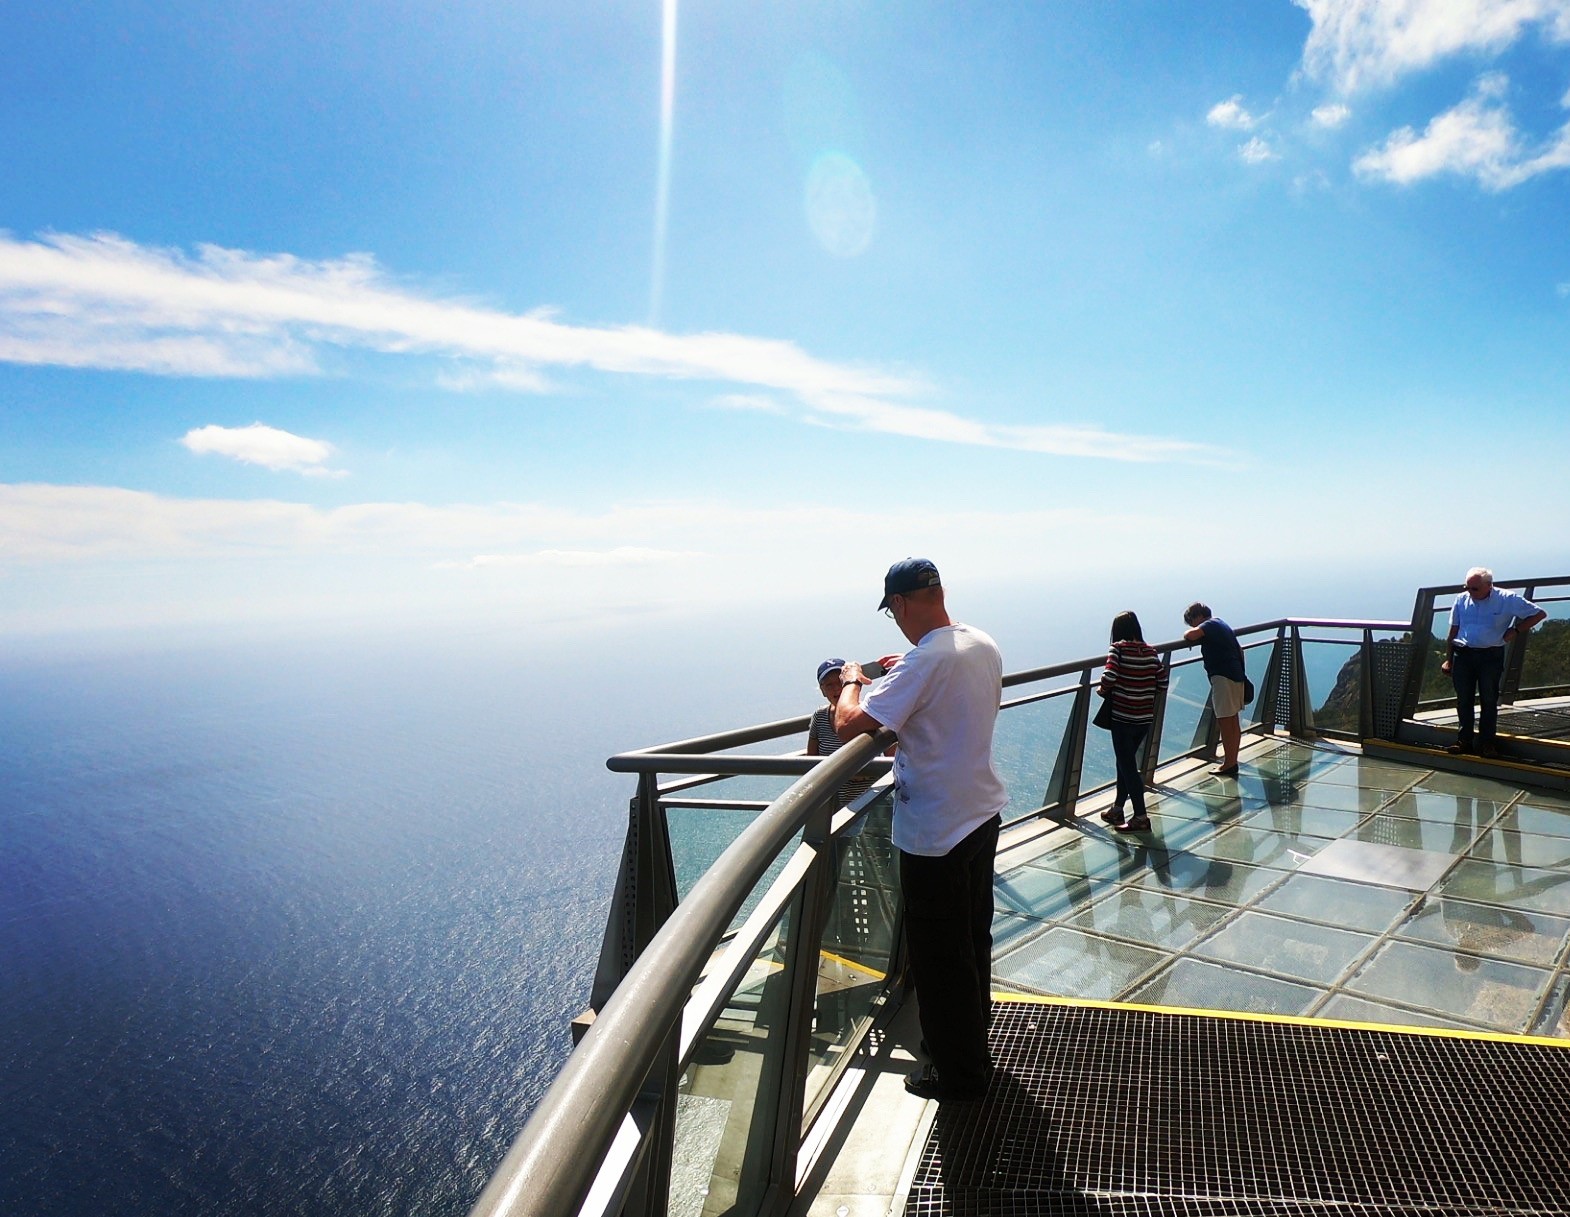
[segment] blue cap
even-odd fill
[[[817,670],[817,679],[820,684],[829,674],[843,670],[845,660],[838,658],[829,658],[820,663]]]
[[[941,586],[939,574],[934,564],[926,558],[908,558],[892,565],[884,577],[884,597],[877,606],[879,610],[887,608],[891,597],[906,594],[928,587]]]

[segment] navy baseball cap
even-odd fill
[[[887,608],[891,597],[906,594],[928,587],[941,586],[938,570],[930,560],[923,558],[908,558],[892,565],[885,576],[883,597],[878,606],[879,610]]]
[[[838,658],[830,658],[821,662],[817,669],[817,679],[820,684],[829,674],[843,670],[845,660]]]

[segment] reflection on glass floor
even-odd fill
[[[996,890],[994,981],[1001,989],[1063,997],[1570,1037],[1570,798],[1488,780],[1364,758],[1354,752],[1272,740],[1246,754],[1240,779],[1225,782],[1196,771],[1149,796],[1154,832],[1135,838],[1105,830],[1093,813],[1043,838],[1041,853],[1020,864],[1001,852]]]

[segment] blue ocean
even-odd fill
[[[625,821],[627,783],[604,771],[607,752],[651,740],[618,735],[614,719],[588,734],[569,668],[481,647],[432,654],[338,643],[188,648],[0,666],[0,1211],[11,1215],[465,1213],[567,1052],[567,1021],[584,1006]]]

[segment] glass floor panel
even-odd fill
[[[1503,865],[1488,861],[1467,859],[1461,861],[1437,889],[1447,895],[1531,911],[1570,915],[1570,871]]]
[[[1395,932],[1401,938],[1537,966],[1551,966],[1560,958],[1570,933],[1570,919],[1439,896],[1431,896]]]
[[[1197,770],[1172,779],[1160,774],[1151,797],[1152,833],[1117,835],[1098,820],[1106,798],[1087,801],[1076,824],[1041,837],[1031,861],[1000,870],[996,883],[994,971],[996,987],[1083,998],[1570,1038],[1570,799],[1500,782],[1359,757],[1351,747],[1246,738],[1239,780],[1220,782]],[[1406,888],[1360,881],[1366,871],[1330,865],[1330,856],[1355,859],[1378,849],[1427,861],[1405,871]],[[1319,867],[1341,878],[1298,869],[1322,855]]]
[[[1464,854],[1480,836],[1476,828],[1408,818],[1392,815],[1379,814],[1372,817],[1355,828],[1350,835],[1354,840],[1438,853]],[[1566,840],[1566,854],[1570,856],[1570,840]]]
[[[1267,805],[1250,815],[1246,821],[1249,826],[1258,829],[1268,829],[1295,834],[1304,834],[1332,839],[1346,834],[1365,818],[1365,813],[1353,810],[1341,810],[1313,807],[1297,804]]]
[[[1271,798],[1267,790],[1266,801],[1277,806],[1296,805],[1306,807],[1359,812],[1374,811],[1399,795],[1399,791],[1374,788],[1360,788],[1348,785],[1332,784],[1316,780],[1311,783],[1296,787],[1289,798]]]
[[[1330,838],[1292,834],[1243,824],[1225,830],[1208,840],[1189,846],[1187,852],[1206,859],[1242,862],[1253,865],[1285,870],[1295,869],[1330,843]]]
[[[1048,995],[1108,1000],[1161,964],[1165,957],[1161,952],[1058,926],[997,961],[996,967],[1010,977],[1011,982]]]
[[[1316,1012],[1316,1017],[1364,1023],[1430,1027],[1461,1030],[1480,1030],[1477,1026],[1445,1018],[1431,1011],[1408,1010],[1396,1005],[1389,1005],[1345,994],[1336,994]]]
[[[1141,1004],[1289,1015],[1305,1014],[1323,994],[1323,990],[1261,974],[1232,970],[1200,959],[1180,958],[1172,967],[1134,992],[1129,1000]]]
[[[1473,859],[1491,862],[1499,865],[1570,869],[1570,838],[1497,829],[1486,834],[1475,846],[1471,852]]]
[[[1294,874],[1278,889],[1261,902],[1261,909],[1297,918],[1316,920],[1363,932],[1379,933],[1389,928],[1410,902],[1411,898],[1407,891],[1317,876]]]
[[[1069,924],[1081,928],[1149,944],[1165,951],[1176,951],[1233,912],[1230,907],[1166,892],[1132,887],[1119,887],[1073,917]]]
[[[1382,809],[1382,813],[1443,823],[1468,824],[1481,828],[1492,823],[1507,804],[1498,800],[1469,797],[1465,795],[1435,793],[1431,791],[1414,791],[1398,796]]]
[[[1193,954],[1221,963],[1233,963],[1324,985],[1333,981],[1378,940],[1375,936],[1250,911],[1244,913],[1193,949]]]
[[[1386,943],[1351,982],[1350,991],[1363,996],[1392,998],[1414,1006],[1428,1007],[1481,1025],[1526,1024],[1536,1011],[1551,974],[1544,970],[1496,960],[1480,958],[1402,942]]]
[[[1524,800],[1512,809],[1500,822],[1499,827],[1525,832],[1564,837],[1570,837],[1570,808],[1564,808],[1545,806],[1535,800]]]

